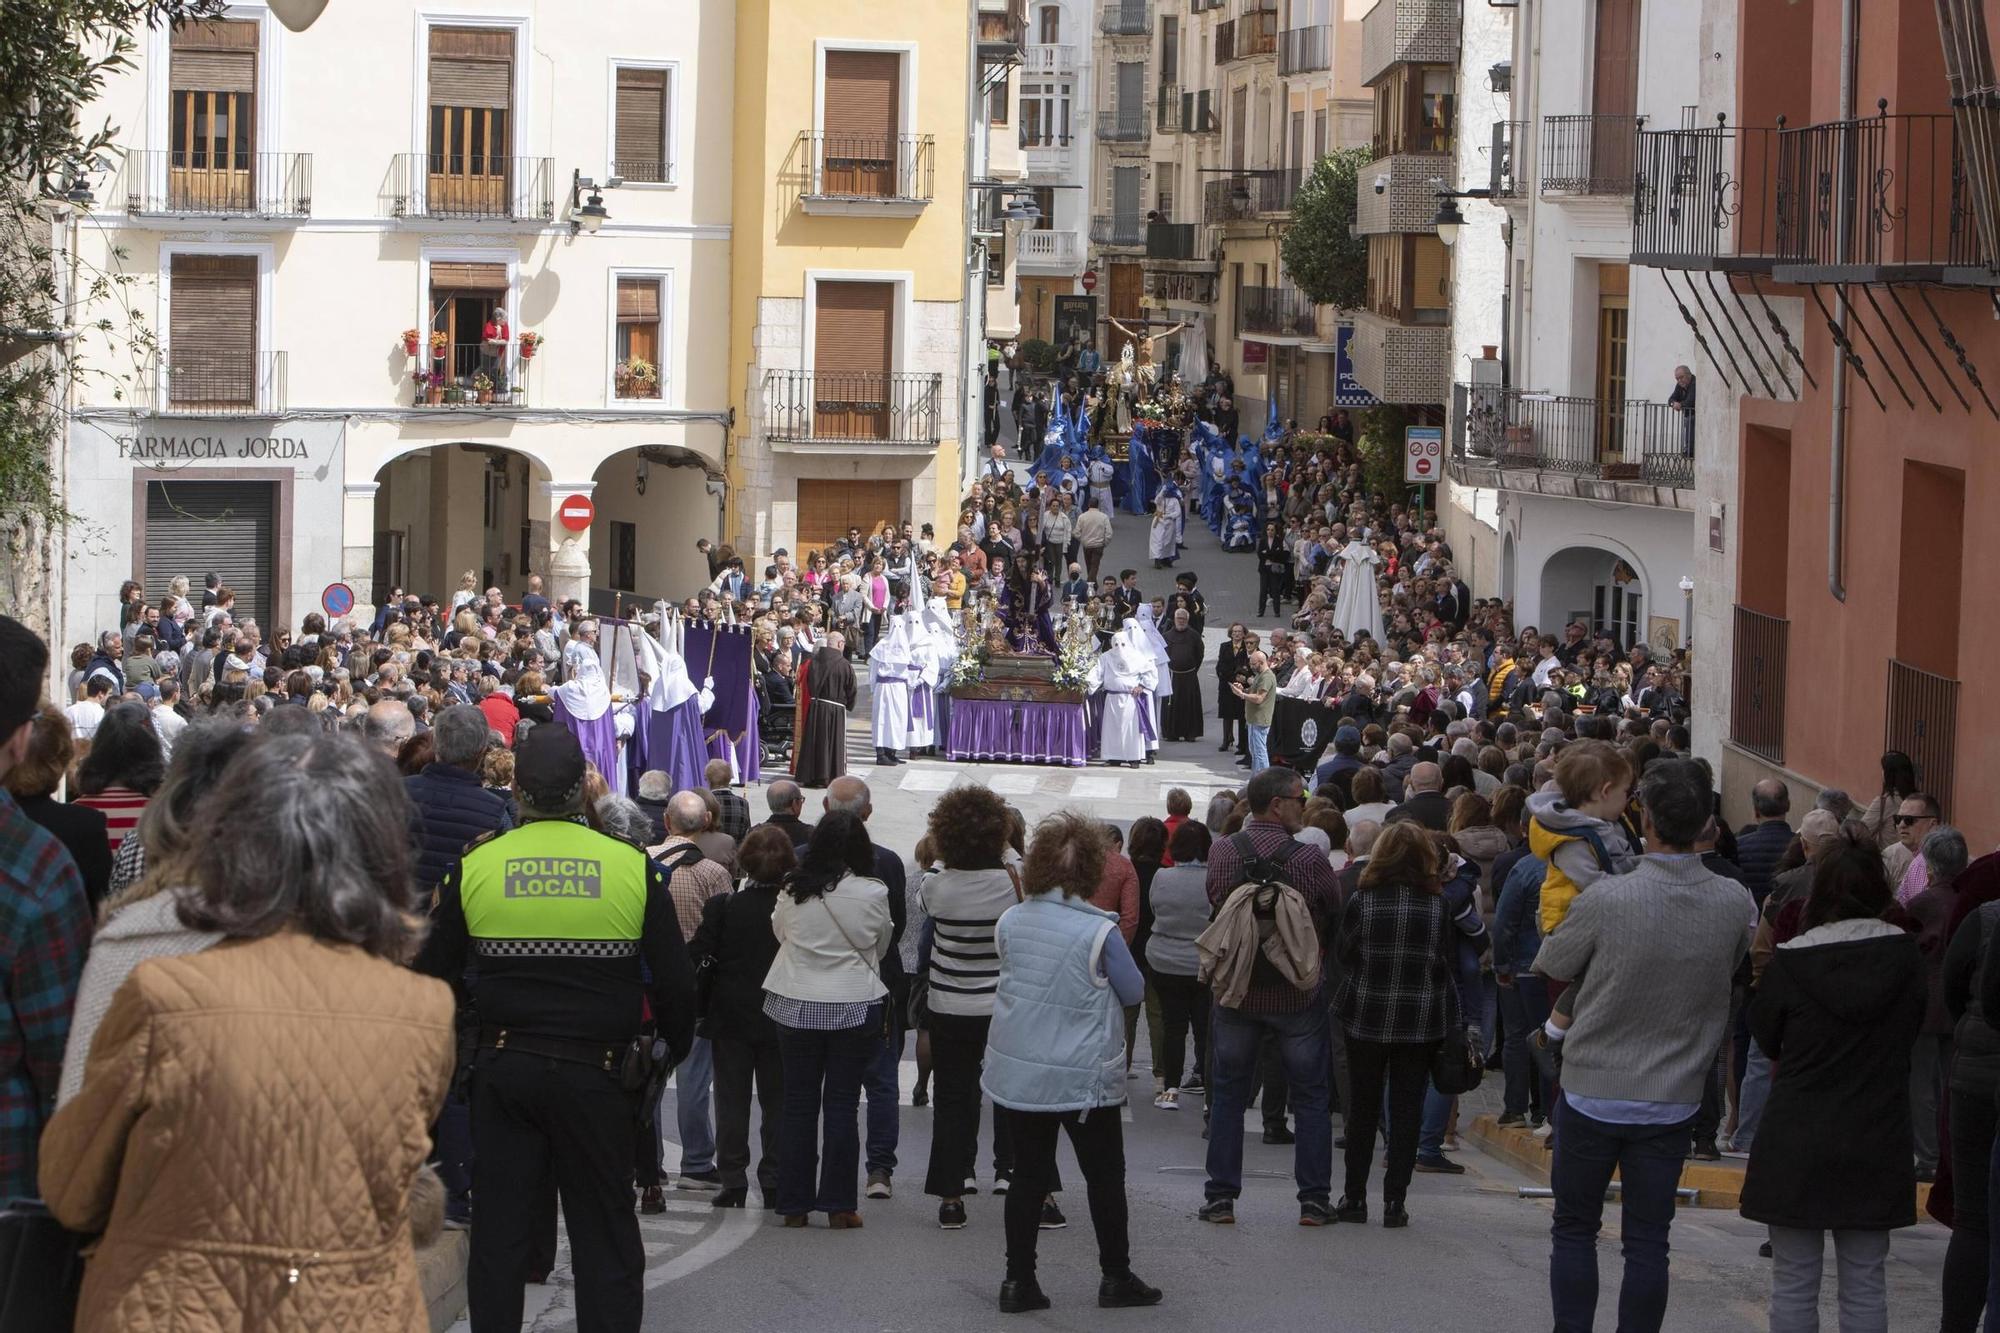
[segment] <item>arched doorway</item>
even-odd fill
[[[1540,614],[1543,625],[1550,628],[1581,619],[1595,633],[1608,633],[1624,648],[1640,640],[1644,633],[1647,592],[1643,572],[1631,556],[1599,547],[1572,546],[1557,551],[1544,563],[1540,578]]]
[[[473,572],[480,587],[498,586],[511,598],[520,596],[530,572],[545,572],[548,558],[547,502],[536,494],[546,490],[551,479],[546,467],[526,454],[503,446],[454,442],[420,448],[388,460],[375,474],[373,586],[378,600],[394,588],[447,601],[466,572]]]
[[[1504,534],[1500,561],[1499,580],[1499,595],[1502,600],[1511,604],[1515,599],[1517,553],[1515,540],[1512,532]]]
[[[649,606],[658,599],[682,600],[708,581],[708,566],[694,543],[702,538],[721,544],[720,471],[705,456],[682,446],[651,445],[619,451],[600,463],[594,474],[595,515],[590,546],[590,609],[603,615],[636,606]],[[752,587],[760,580],[763,570],[746,566],[746,575]]]

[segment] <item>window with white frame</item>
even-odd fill
[[[611,174],[632,183],[669,184],[675,180],[671,133],[672,101],[671,70],[660,66],[618,65],[614,72]]]
[[[660,399],[661,395],[666,281],[662,275],[620,275],[615,280],[613,391],[618,400]]]
[[[1071,87],[1067,82],[1050,81],[1024,84],[1021,95],[1021,142],[1024,147],[1050,147],[1067,145],[1070,133]]]

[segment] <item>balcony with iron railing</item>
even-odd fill
[[[1528,192],[1521,156],[1527,145],[1528,121],[1494,121],[1491,134],[1489,191],[1492,198],[1500,200],[1525,198]]]
[[[1146,258],[1150,260],[1177,261],[1191,261],[1207,258],[1200,242],[1200,224],[1154,221],[1147,224],[1145,238]]]
[[[1143,0],[1114,0],[1100,13],[1099,32],[1112,36],[1146,36],[1150,34],[1152,22],[1151,5]]]
[[[1979,286],[2000,285],[1994,256],[1983,254],[1957,123],[1951,114],[1890,115],[1880,101],[1875,116],[1780,131],[1779,136],[1772,276],[1780,281],[1807,283],[1938,282]]]
[[[129,213],[173,216],[295,218],[310,217],[312,202],[312,155],[307,153],[206,151],[200,150],[131,150],[125,153],[124,168]]]
[[[1025,49],[1021,74],[1030,77],[1050,77],[1076,74],[1078,66],[1078,49],[1075,45],[1062,44],[1030,43]]]
[[[1791,196],[1778,169],[1783,118],[1775,127],[1731,126],[1719,115],[1714,126],[1640,131],[1636,138],[1631,263],[1665,269],[1769,272],[1773,262],[1781,212],[1789,209]]]
[[[1215,178],[1203,183],[1203,221],[1211,224],[1283,216],[1289,212],[1305,172],[1299,168],[1271,168]]]
[[[1147,223],[1142,215],[1126,216],[1107,214],[1097,214],[1092,217],[1090,233],[1091,244],[1101,247],[1126,247],[1139,248],[1145,246]]]
[[[1662,402],[1538,394],[1492,385],[1460,385],[1455,392],[1464,409],[1454,413],[1453,458],[1503,469],[1527,469],[1616,482],[1685,489],[1694,486],[1693,417]]]
[[[1733,670],[1731,685],[1730,740],[1736,745],[1773,763],[1783,763],[1785,750],[1785,708],[1787,685],[1788,620],[1738,605],[1734,607]]]
[[[842,445],[888,445],[934,447],[939,443],[943,376],[935,373],[875,372],[834,373],[797,370],[767,370],[764,381],[765,435],[770,441],[789,446]]]
[[[1315,306],[1294,288],[1270,286],[1246,286],[1239,289],[1241,323],[1244,331],[1305,340],[1316,338],[1318,330]]]
[[[1143,103],[1124,105],[1114,102],[1100,106],[1094,119],[1095,136],[1101,142],[1117,144],[1143,144],[1149,135],[1149,113]]]
[[[463,221],[514,221],[544,224],[555,220],[551,158],[541,157],[501,157],[454,151],[446,153],[407,153],[394,156],[387,189],[389,214],[394,217]]]
[[[286,354],[281,351],[246,352],[164,347],[142,367],[139,400],[161,415],[211,416],[273,416],[287,410]]]
[[[1084,256],[1083,238],[1076,229],[1028,229],[1020,233],[1017,255],[1019,268],[1026,273],[1072,273],[1080,271]]]
[[[1885,738],[1885,750],[1897,750],[1909,755],[1915,768],[1920,790],[1935,797],[1947,821],[1954,815],[1956,733],[1959,713],[1960,681],[1894,658],[1888,660]]]
[[[1214,63],[1219,67],[1238,61],[1272,55],[1277,52],[1278,14],[1274,9],[1247,10],[1239,18],[1225,21],[1217,25],[1214,37]]]
[[[782,170],[781,179],[793,192],[806,213],[875,216],[912,216],[922,211],[933,198],[935,145],[934,135],[875,136],[800,132]]]
[[[1543,123],[1540,190],[1543,195],[1574,196],[1612,196],[1630,199],[1634,188],[1638,122],[1637,116],[1612,114],[1545,116]]]
[[[1179,118],[1180,132],[1189,135],[1202,135],[1220,133],[1220,100],[1213,90],[1182,91]]]
[[[1329,66],[1330,30],[1326,25],[1286,30],[1281,34],[1279,42],[1279,72],[1281,76],[1290,76],[1327,70]]]
[[[1361,82],[1372,84],[1394,65],[1401,63],[1436,64],[1457,64],[1460,29],[1460,8],[1458,0],[1379,0],[1362,19]]]

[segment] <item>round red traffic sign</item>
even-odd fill
[[[1421,457],[1413,460],[1413,468],[1419,477],[1428,477],[1433,472],[1434,466],[1433,459],[1426,457]]]
[[[353,590],[344,582],[335,582],[324,588],[322,596],[322,606],[327,615],[337,618],[345,615],[354,608],[355,601]]]
[[[558,507],[558,519],[563,527],[573,532],[582,532],[590,526],[594,518],[594,506],[590,497],[582,495],[572,495],[561,501]]]
[[[1086,269],[1081,276],[1080,283],[1085,293],[1093,292],[1098,283],[1098,273],[1093,269]]]

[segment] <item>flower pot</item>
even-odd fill
[[[434,384],[427,386],[425,392],[425,400],[428,405],[435,406],[442,404],[444,390],[442,385]]]
[[[420,353],[420,340],[414,337],[410,337],[403,340],[406,355],[414,357]]]
[[[491,389],[481,389],[477,391],[477,402],[481,404],[489,404],[493,401],[494,391]]]

